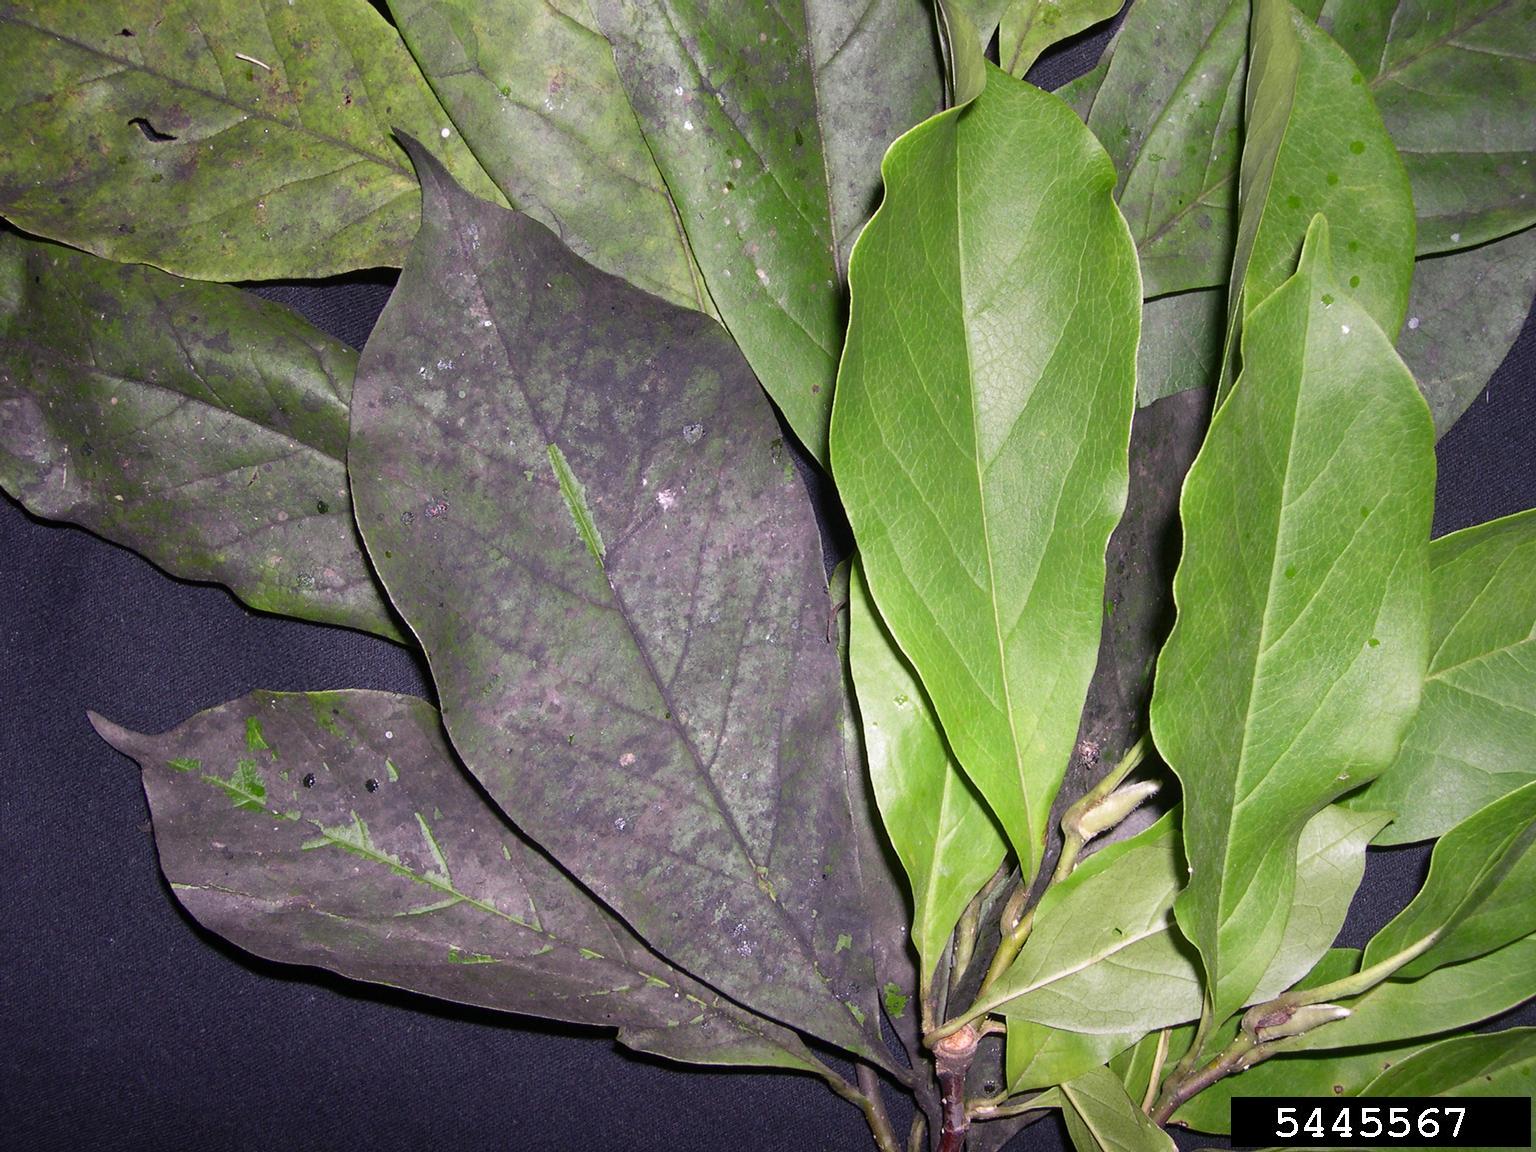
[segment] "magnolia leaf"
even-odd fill
[[[1279,1055],[1216,1082],[1183,1104],[1172,1116],[1173,1122],[1208,1133],[1229,1134],[1232,1097],[1298,1096],[1343,1097],[1362,1095],[1371,1081],[1406,1057],[1426,1047],[1423,1041],[1418,1040],[1407,1043],[1308,1055]]]
[[[793,1033],[744,1011],[666,963],[536,850],[485,799],[452,759],[434,708],[418,699],[382,692],[258,693],[200,713],[158,737],[135,734],[92,714],[101,737],[141,764],[162,869],[177,899],[203,926],[264,959],[322,967],[348,977],[493,1009],[619,1029],[619,1040],[632,1048],[694,1063],[759,1065],[822,1072],[821,1066]]]
[[[1003,862],[1007,846],[988,809],[953,760],[924,691],[886,632],[855,566],[851,574],[849,602],[850,660],[872,784],[886,831],[906,871],[913,895],[911,939],[919,954],[924,982],[932,977],[962,911]]]
[[[537,0],[390,0],[389,8],[402,37],[475,156],[511,203],[556,232],[573,251],[597,266],[672,302],[710,311],[709,301],[690,255],[682,225],[642,135],[616,70],[611,49],[583,2],[557,6]]]
[[[1516,1007],[1536,994],[1536,934],[1462,963],[1441,967],[1413,980],[1387,980],[1354,999],[1343,1002],[1352,1015],[1279,1043],[1284,1051],[1308,1051],[1390,1044],[1463,1029]]]
[[[1319,20],[1355,60],[1373,92],[1384,122],[1410,174],[1418,218],[1418,252],[1438,252],[1479,244],[1536,223],[1536,167],[1529,162],[1536,151],[1536,25],[1523,5],[1505,0],[1475,0],[1446,7],[1421,0],[1327,0]]]
[[[1288,0],[1254,0],[1251,67],[1247,81],[1244,142],[1239,175],[1240,212],[1236,223],[1227,333],[1227,349],[1236,350],[1236,335],[1249,314],[1292,274],[1303,237],[1316,214],[1326,216],[1334,238],[1336,279],[1385,333],[1396,333],[1404,322],[1412,277],[1415,227],[1412,193],[1401,162],[1352,60]],[[1224,356],[1221,402],[1231,380],[1232,356]]]
[[[762,383],[808,451],[825,466],[827,425],[843,332],[845,267],[854,240],[879,198],[880,157],[896,137],[940,106],[943,76],[934,46],[930,6],[922,0],[809,0],[801,5],[748,7],[684,0],[663,6],[638,0],[588,0],[597,24],[611,42],[618,69],[650,150],[674,198],[715,307]]]
[[[1344,792],[1378,775],[1391,761],[1415,707],[1427,655],[1425,577],[1434,478],[1433,431],[1427,408],[1384,335],[1332,275],[1326,223],[1319,217],[1311,226],[1298,273],[1254,312],[1244,332],[1242,377],[1215,419],[1182,491],[1184,552],[1174,587],[1178,619],[1160,658],[1150,716],[1156,746],[1184,785],[1184,844],[1193,874],[1177,905],[1179,923],[1204,957],[1216,1020],[1248,1001],[1280,949],[1292,900],[1299,833],[1312,814]]]
[[[1013,0],[1001,14],[999,29],[999,62],[1012,76],[1022,79],[1041,54],[1051,46],[1114,16],[1120,9],[1122,0]]]
[[[953,4],[943,0],[936,0],[941,50],[945,58],[949,105],[955,107],[971,103],[986,87],[987,61],[983,48],[991,35],[979,32],[971,20],[967,4]]]
[[[349,401],[357,355],[285,309],[230,287],[185,281],[148,267],[123,265],[0,230],[0,484],[36,515],[74,523],[141,553],[176,577],[222,583],[252,607],[402,639],[369,569],[353,522],[345,472]]]
[[[1074,1146],[1080,1152],[1175,1152],[1176,1146],[1171,1138],[1131,1100],[1117,1077],[1106,1068],[1100,1067],[1060,1086],[1063,1118]]]
[[[1171,813],[1137,836],[1109,845],[1092,855],[1065,880],[1048,888],[1036,909],[1033,929],[1016,959],[967,1013],[972,1018],[990,1010],[1052,1027],[1097,1034],[1144,1032],[1199,1015],[1201,986],[1197,957],[1175,929],[1172,906],[1183,877],[1176,819]]]
[[[1354,895],[1364,877],[1367,845],[1390,817],[1386,812],[1355,811],[1332,804],[1315,815],[1303,828],[1297,847],[1296,876],[1291,906],[1280,947],[1248,1001],[1265,1001],[1285,991],[1312,970],[1320,958],[1326,955],[1344,924]]]
[[[358,370],[349,462],[362,533],[388,591],[426,650],[451,740],[466,764],[514,821],[660,952],[750,1008],[883,1063],[859,855],[850,816],[842,727],[843,684],[814,517],[767,405],[730,338],[705,315],[670,305],[584,263],[530,218],[469,197],[413,142],[424,191],[423,227]]]
[[[14,128],[0,158],[0,212],[24,228],[118,260],[149,262],[181,275],[218,280],[306,277],[399,263],[417,227],[419,193],[406,158],[390,136],[394,127],[439,140],[452,172],[480,195],[495,195],[495,189],[455,132],[397,35],[367,0],[261,0],[245,4],[192,0],[170,7],[156,0],[23,0],[0,11],[0,111]]]
[[[1424,1048],[1391,1066],[1369,1083],[1362,1094],[1377,1096],[1453,1096],[1457,1097],[1516,1096],[1532,1099],[1533,1124],[1536,1128],[1536,1028],[1526,1027],[1479,1035],[1452,1038]]]
[[[1159,297],[1145,302],[1138,359],[1138,405],[1145,406],[1171,395],[1216,384],[1222,366],[1222,344],[1226,312],[1224,294],[1217,289],[1204,289]]]
[[[1071,752],[1100,634],[1105,545],[1124,505],[1140,294],[1133,247],[1110,196],[1114,172],[1090,134],[1060,101],[989,67],[986,91],[965,109],[946,112],[904,136],[885,160],[886,200],[862,237],[853,263],[851,316],[832,433],[836,481],[858,540],[870,591],[892,635],[921,678],[959,761],[1001,822],[1029,878],[1037,872],[1044,850],[1048,816]]]
[[[1370,967],[1405,951],[1429,936],[1435,943],[1396,972],[1403,979],[1490,952],[1536,931],[1536,901],[1531,898],[1536,872],[1536,854],[1528,850],[1536,838],[1536,781],[1531,782],[1473,814],[1444,834],[1435,845],[1426,882],[1410,904],[1372,938],[1364,952],[1362,967]]]
[[[1430,544],[1431,656],[1421,706],[1408,730],[1397,760],[1386,773],[1347,801],[1352,807],[1389,809],[1397,814],[1394,822],[1375,838],[1379,844],[1401,844],[1438,836],[1480,808],[1532,780],[1536,769],[1529,752],[1536,743],[1536,679],[1529,667],[1536,650],[1536,512],[1525,512],[1440,538]]]
[[[1066,1082],[1089,1073],[1141,1039],[1142,1032],[1098,1034],[1081,1033],[1046,1027],[1021,1018],[1012,1018],[1007,1023],[1006,1073],[1009,1094],[1015,1094]]]

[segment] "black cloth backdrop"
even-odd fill
[[[0,839],[14,863],[0,906],[0,1147],[21,1150],[371,1150],[622,1149],[637,1152],[842,1152],[871,1146],[861,1115],[808,1076],[689,1070],[628,1054],[594,1031],[502,1017],[255,960],[200,929],[180,911],[159,873],[137,769],[96,737],[85,718],[87,707],[139,731],[162,731],[194,713],[259,688],[291,690],[362,687],[428,694],[424,671],[401,649],[359,634],[251,613],[218,588],[173,581],[131,553],[75,529],[44,525],[7,500],[0,502],[0,666],[8,689],[0,732]],[[1536,319],[1524,332],[1489,387],[1442,442],[1435,530],[1444,533],[1536,505]],[[360,346],[388,295],[393,276],[381,272],[328,283],[263,288],[342,339]],[[1425,868],[1423,848],[1374,852],[1341,943],[1360,945],[1410,897]],[[1106,36],[1100,33],[1052,54],[1031,77],[1051,88],[1090,66]],[[1011,1148],[1061,1149],[1063,1136],[1054,1119],[1025,1130]],[[1185,1147],[1221,1142],[1179,1134]],[[1529,1008],[1505,1022],[1536,1022]]]

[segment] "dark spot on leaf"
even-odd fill
[[[94,447],[88,442],[83,442],[80,449],[82,454],[89,457],[94,455]]]
[[[408,526],[412,524],[414,520],[414,514],[410,511],[401,512],[400,521],[403,526]]]
[[[1334,1084],[1332,1087],[1332,1091],[1337,1095],[1342,1095],[1344,1091],[1344,1085],[1340,1084]]]
[[[700,423],[691,423],[683,427],[682,434],[685,442],[689,444],[696,444],[702,437],[704,433],[704,426]]]
[[[316,782],[316,775],[312,772],[305,775],[302,782],[305,788],[313,788]]]
[[[1325,293],[1321,296],[1322,303],[1325,305],[1331,305],[1334,299],[1332,295],[1333,294]]]
[[[981,1087],[983,1092],[988,1095],[993,1095],[999,1090],[999,1086],[997,1082],[992,1080],[987,1080],[982,1083]]]
[[[795,146],[799,148],[804,146],[804,141],[803,136],[798,126],[794,131],[794,138]]]
[[[1351,154],[1359,155],[1363,153],[1365,149],[1365,145],[1363,141],[1355,140],[1350,143],[1349,147]]]
[[[1357,288],[1360,284],[1360,278],[1358,275],[1350,276],[1349,284],[1351,288]]]
[[[1373,648],[1378,647],[1380,643],[1379,639],[1375,637],[1371,637],[1368,641],[1368,645]]]
[[[427,516],[434,519],[442,515],[447,512],[449,506],[445,500],[437,500],[426,504],[425,511]]]
[[[1337,173],[1329,172],[1326,177],[1326,181],[1328,185],[1333,186],[1339,184],[1339,177]]]
[[[121,37],[134,37],[135,33],[130,29],[125,27],[117,34]]]
[[[366,790],[370,793],[378,792],[379,784],[377,780],[372,778],[366,779],[365,786]]]
[[[316,513],[323,515],[329,513],[329,506],[327,502],[323,500],[316,500]]]
[[[159,131],[146,117],[134,117],[127,122],[131,125],[137,126],[145,138],[153,142],[164,142],[176,140],[177,136]]]

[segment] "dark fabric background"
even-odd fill
[[[629,1055],[592,1031],[504,1019],[253,960],[202,931],[180,912],[159,873],[136,767],[96,738],[85,718],[87,707],[140,731],[159,731],[251,689],[377,688],[426,694],[423,672],[403,650],[366,636],[250,613],[220,589],[173,581],[133,555],[76,529],[43,525],[8,500],[0,502],[0,668],[7,702],[0,716],[0,844],[12,864],[0,901],[0,1147],[11,1149],[369,1149],[381,1152],[426,1148],[751,1152],[864,1149],[871,1145],[861,1115],[809,1077],[692,1071]],[[1489,388],[1441,444],[1437,533],[1536,505],[1536,324],[1531,322]],[[387,297],[392,277],[378,273],[331,284],[264,289],[345,340],[360,346]],[[1342,942],[1360,944],[1409,897],[1423,872],[1423,850],[1375,852]],[[1103,38],[1093,37],[1044,62],[1036,76],[1051,87],[1091,63]],[[1062,1135],[1051,1120],[1025,1131],[1014,1149],[1059,1149]]]

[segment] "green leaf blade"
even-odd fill
[[[1113,172],[1092,138],[1064,105],[991,69],[986,92],[963,110],[942,114],[904,137],[886,159],[887,200],[861,239],[853,264],[852,315],[833,427],[834,466],[877,606],[926,688],[960,762],[992,808],[1031,876],[1043,854],[1046,819],[1071,751],[1099,637],[1105,544],[1123,506],[1140,290],[1131,243],[1110,196]],[[1005,253],[961,238],[1006,236],[1012,245]],[[1032,269],[1027,290],[1007,277],[1021,263]]]
[[[1426,1047],[1385,1070],[1365,1087],[1364,1094],[1392,1096],[1523,1096],[1533,1099],[1533,1121],[1536,1121],[1536,1028],[1525,1027],[1486,1034],[1454,1038]]]
[[[618,1029],[621,1042],[674,1059],[819,1071],[819,1065],[794,1034],[746,1012],[667,964],[542,855],[485,801],[458,767],[443,737],[436,710],[422,700],[382,692],[344,691],[303,694],[256,693],[199,714],[157,737],[135,734],[93,715],[102,738],[140,763],[154,821],[161,866],[177,898],[201,924],[250,952],[280,962],[319,966],[354,979],[405,988],[450,1001]],[[254,802],[236,802],[216,777],[178,773],[163,764],[171,754],[194,755],[211,768],[236,765],[245,720],[259,718],[287,773],[269,756],[237,762]],[[385,774],[385,761],[401,765],[394,780]]]
[[[468,197],[425,152],[417,152],[426,205],[423,230],[360,366],[349,460],[361,527],[382,578],[427,652],[450,736],[466,764],[513,819],[658,950],[750,1007],[882,1062],[861,863],[848,796],[861,790],[843,752],[843,666],[827,632],[830,609],[817,529],[798,476],[784,468],[776,421],[733,343],[711,319],[652,297],[584,263],[532,219]],[[548,445],[557,445],[572,483],[561,484]],[[601,567],[587,543],[602,539]]]
[[[1119,0],[1014,0],[1002,13],[998,27],[1000,65],[1012,76],[1022,79],[1043,52],[1053,45],[1114,16],[1121,7]]]
[[[0,483],[36,515],[75,523],[138,552],[179,578],[221,582],[254,608],[403,638],[372,576],[352,519],[345,470],[348,414],[356,354],[283,309],[233,288],[185,281],[146,267],[121,265],[5,231],[0,234]]]
[[[1064,1119],[1075,1148],[1080,1152],[1173,1152],[1176,1146],[1171,1138],[1131,1100],[1117,1077],[1106,1068],[1099,1068],[1061,1086]]]
[[[1425,575],[1434,472],[1432,424],[1414,383],[1366,312],[1336,283],[1329,261],[1326,224],[1314,222],[1299,272],[1254,313],[1244,336],[1244,375],[1217,416],[1186,482],[1181,504],[1186,546],[1174,587],[1180,614],[1159,662],[1151,715],[1155,743],[1184,785],[1184,840],[1193,875],[1178,904],[1179,921],[1206,959],[1218,1019],[1247,1001],[1279,947],[1293,888],[1297,836],[1311,815],[1339,795],[1385,770],[1415,709],[1427,655]]]
[[[83,6],[66,0],[27,0],[0,13],[0,107],[13,122],[27,125],[0,159],[0,212],[24,228],[114,259],[148,262],[180,275],[221,281],[321,276],[380,265],[398,265],[417,225],[419,198],[406,157],[390,136],[395,127],[439,140],[456,175],[483,195],[497,193],[460,140],[393,29],[365,0],[320,0],[295,6],[280,0],[235,5],[196,0],[172,10],[150,0],[119,0]]]

